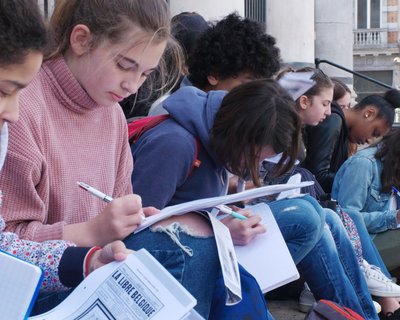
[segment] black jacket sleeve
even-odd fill
[[[306,148],[307,152],[305,161],[303,166],[313,173],[325,192],[330,193],[332,188],[333,180],[336,172],[331,169],[332,158],[335,157],[335,150],[337,150],[337,145],[339,141],[343,122],[342,117],[338,114],[332,113],[326,120],[316,127],[307,127]]]
[[[68,247],[64,252],[60,261],[58,269],[59,277],[62,284],[67,287],[76,287],[83,279],[83,265],[85,257],[90,248],[76,247]]]

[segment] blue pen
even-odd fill
[[[398,196],[400,197],[400,192],[393,186],[392,185],[392,189],[397,195]]]
[[[242,220],[247,220],[247,217],[241,214],[234,211],[229,207],[225,205],[216,205],[218,206],[214,206],[222,212],[228,214],[232,215],[235,218]]]

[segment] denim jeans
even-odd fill
[[[325,223],[325,214],[324,210],[316,210],[309,199],[314,199],[307,195],[305,196],[296,198],[279,200],[268,203],[287,245],[295,264],[297,264],[313,249],[321,237],[322,235]]]
[[[129,249],[136,250],[143,248],[147,249],[197,300],[196,311],[200,313],[203,317],[207,319],[210,311],[214,288],[220,269],[218,254],[214,237],[194,237],[182,231],[177,234],[179,241],[182,245],[190,248],[193,253],[192,257],[175,243],[168,234],[164,232],[152,231],[148,228],[138,233],[129,236],[123,241]]]
[[[153,232],[148,228],[136,234],[132,234],[123,240],[128,249],[137,250],[143,248],[147,249],[197,300],[196,311],[207,319],[210,311],[214,288],[218,276],[220,272],[220,265],[215,241],[214,237],[193,237],[184,232],[180,232],[178,236],[179,240],[182,245],[190,247],[194,256],[190,256],[185,252],[172,240],[170,236],[163,232]],[[45,312],[53,308],[63,301],[73,289],[66,292],[56,293],[46,293],[40,294],[32,311],[31,316]]]
[[[225,306],[226,293],[215,243],[214,237],[205,238],[193,237],[182,231],[179,234],[179,241],[181,245],[189,247],[193,253],[191,257],[179,246],[171,240],[170,236],[164,232],[154,232],[147,229],[137,234],[130,236],[124,240],[127,247],[134,250],[144,247],[197,299],[197,304],[195,308],[201,315],[207,319],[223,320],[242,319],[274,320],[268,311],[265,299],[255,278],[239,265],[242,290],[242,301],[234,306]]]
[[[364,276],[361,271],[358,260],[343,225],[336,213],[329,209],[326,209],[327,212],[326,217],[326,221],[329,226],[332,235],[335,242],[338,254],[344,270],[353,288],[354,292],[358,298],[359,303],[367,319],[377,319],[377,315],[374,307],[372,301]],[[356,307],[349,305],[351,309]],[[360,312],[355,309],[355,311]]]
[[[336,213],[329,209],[323,209],[315,199],[309,197],[308,201],[313,205],[316,210],[324,210],[326,215],[326,222],[328,226],[324,228],[324,233],[319,242],[316,246],[302,262],[298,265],[299,269],[317,299],[329,299],[352,309],[367,319],[378,319],[365,279],[362,273],[355,253],[346,231],[340,219]]]
[[[46,312],[54,308],[64,300],[73,290],[74,289],[69,289],[69,290],[61,292],[47,292],[39,293],[39,294],[32,309],[29,316],[33,316],[41,314]]]
[[[366,227],[365,221],[363,217],[362,213],[348,209],[347,208],[346,212],[352,219],[357,228],[358,233],[360,238],[363,253],[363,257],[369,264],[374,265],[380,268],[385,275],[386,275],[390,280],[391,276],[376,247]]]
[[[339,218],[333,211],[322,208],[316,200],[309,196],[277,201],[269,204],[300,273],[308,284],[316,299],[328,299],[348,307],[359,313],[367,319],[378,319],[373,303],[350,241],[344,228]],[[323,227],[326,218],[329,223],[331,230],[327,225]],[[315,244],[310,248],[312,244],[312,237]],[[302,245],[303,240],[305,245]]]

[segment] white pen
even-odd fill
[[[218,205],[214,207],[218,209],[221,211],[221,212],[232,215],[235,218],[242,220],[247,220],[247,217],[241,214],[234,211],[229,207],[225,205]]]
[[[77,182],[78,186],[83,189],[87,191],[93,195],[108,203],[112,201],[113,199],[111,196],[107,195],[100,191],[94,188],[89,185],[82,182]]]

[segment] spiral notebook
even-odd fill
[[[14,319],[12,320],[27,319],[35,301],[44,276],[41,268],[18,258],[12,255],[0,250],[0,301],[1,319]]]

